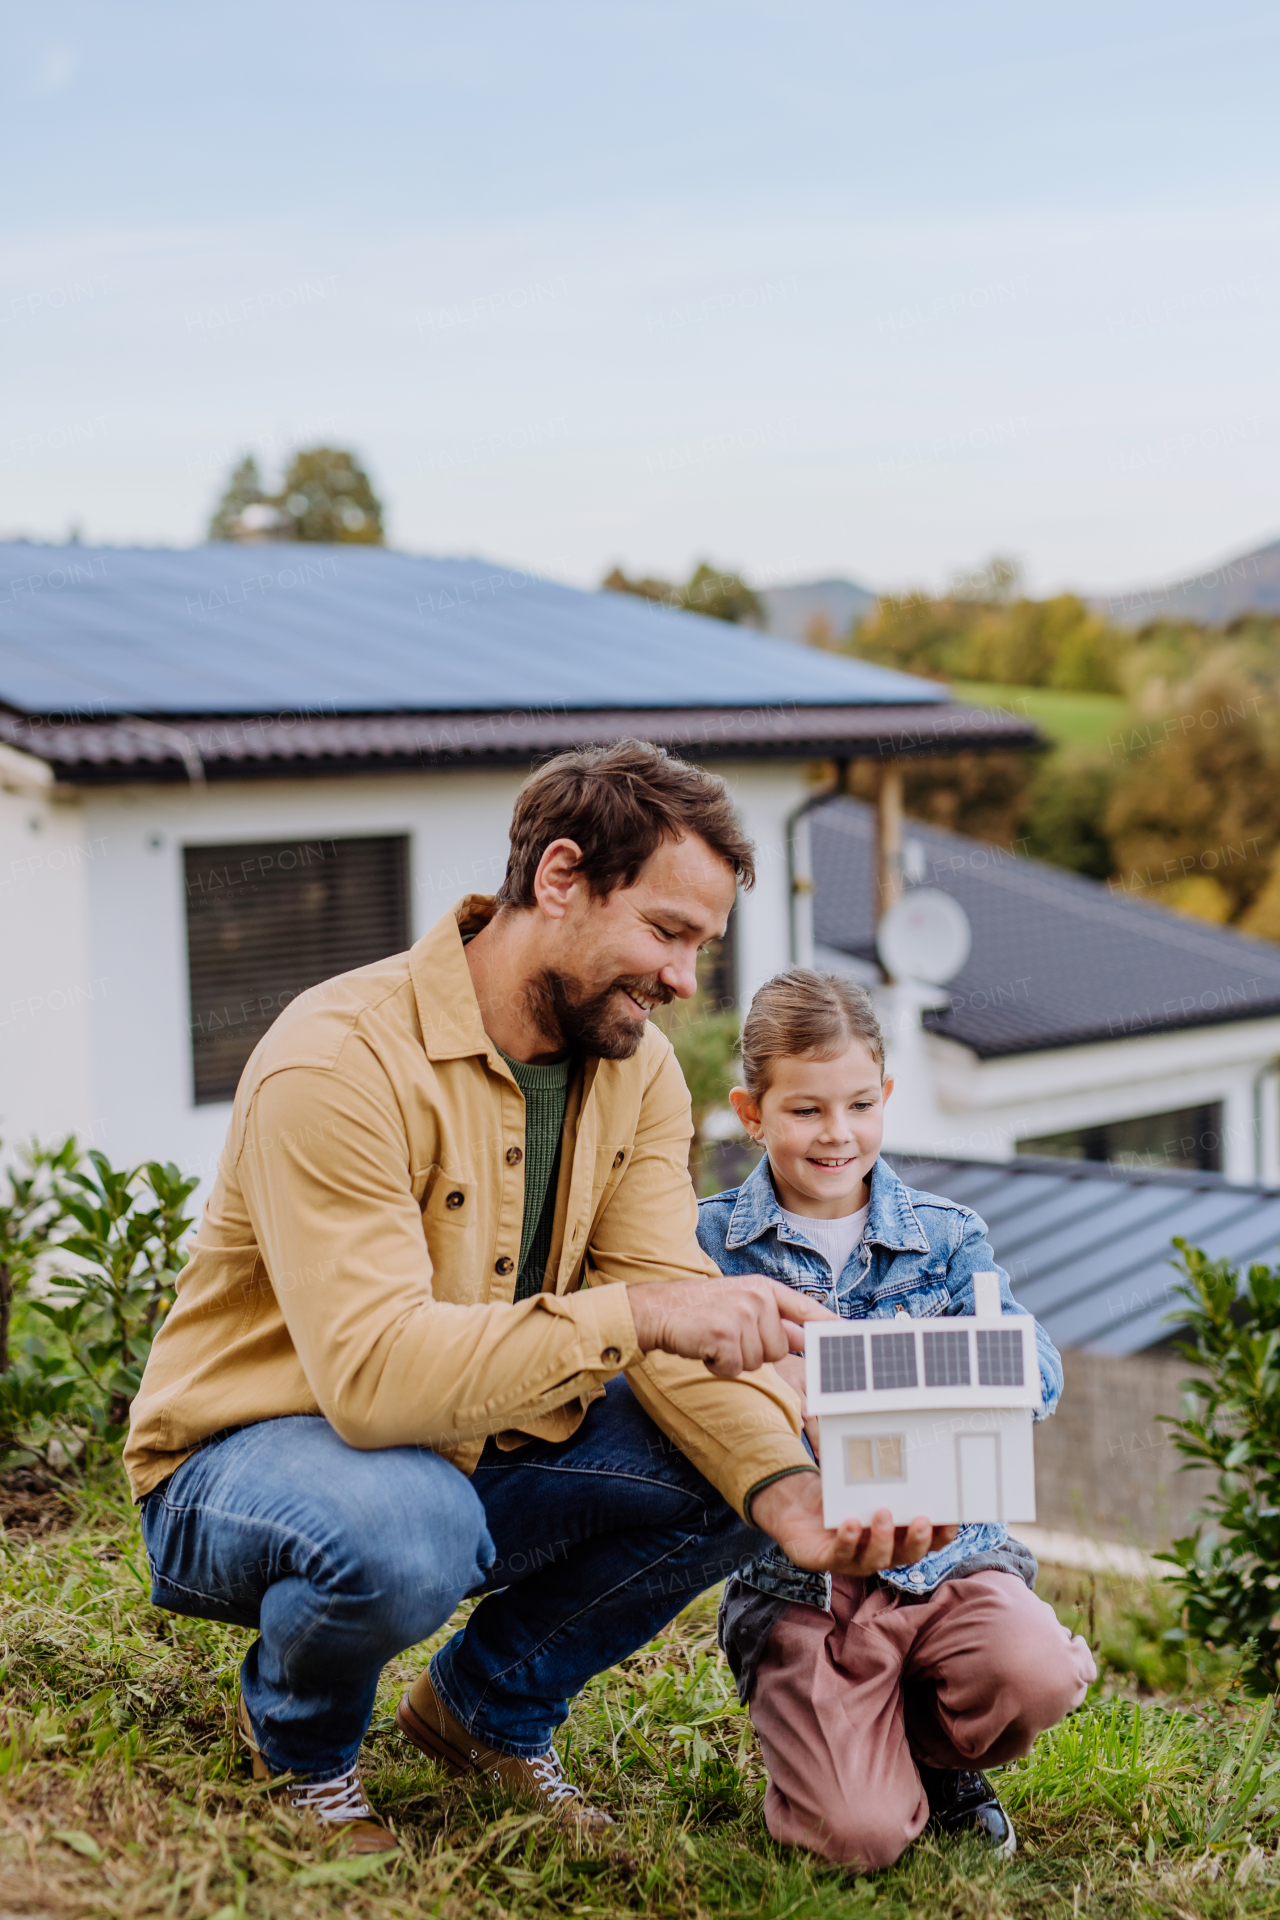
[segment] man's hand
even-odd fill
[[[803,1323],[813,1319],[834,1320],[838,1316],[782,1283],[753,1275],[731,1279],[709,1277],[695,1281],[633,1285],[627,1289],[638,1341],[643,1352],[659,1349],[688,1359],[702,1359],[712,1373],[727,1379],[804,1350]]]
[[[868,1527],[856,1520],[845,1521],[837,1530],[829,1530],[823,1522],[821,1484],[817,1473],[794,1473],[762,1489],[751,1502],[751,1523],[771,1535],[799,1568],[863,1578],[886,1567],[911,1563],[956,1538],[956,1526],[936,1527],[923,1515],[896,1530],[889,1509],[877,1510]]]

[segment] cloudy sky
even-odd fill
[[[394,0],[32,4],[6,5],[0,103],[5,233],[0,255],[0,535],[182,546],[199,539],[229,463],[252,447],[272,471],[290,446],[324,440],[357,447],[388,505],[390,538],[411,550],[484,555],[591,584],[612,564],[678,575],[704,555],[766,583],[840,573],[879,588],[938,583],[998,550],[1020,557],[1035,588],[1107,588],[1173,576],[1280,534],[1275,478],[1280,11],[1252,0],[1076,0],[1069,6],[916,0],[619,0]]]

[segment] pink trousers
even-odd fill
[[[764,1818],[773,1838],[811,1850],[834,1862],[868,1870],[890,1865],[925,1827],[929,1809],[916,1762],[943,1769],[980,1769],[1026,1755],[1038,1735],[1082,1702],[1096,1671],[1087,1643],[1061,1626],[1051,1608],[1011,1574],[991,1571],[941,1585],[927,1601],[909,1602],[880,1584],[836,1577],[832,1613],[793,1604],[777,1623],[762,1657],[750,1705],[769,1775]]]

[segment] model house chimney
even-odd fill
[[[998,1274],[993,1271],[981,1271],[974,1274],[974,1316],[981,1321],[999,1321],[1003,1315]]]

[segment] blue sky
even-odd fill
[[[388,505],[392,539],[411,550],[487,555],[588,583],[614,563],[677,574],[705,555],[766,582],[840,572],[879,587],[939,583],[997,550],[1018,555],[1035,587],[1114,587],[1173,575],[1280,533],[1274,469],[1279,144],[1274,135],[1280,12],[1245,0],[1089,0],[1053,9],[1001,4],[575,4],[137,5],[7,5],[0,111],[6,233],[0,255],[0,533],[179,545],[198,539],[228,464],[250,446],[272,466],[298,441],[357,445]]]

